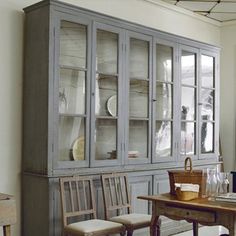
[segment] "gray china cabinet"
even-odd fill
[[[195,168],[218,165],[219,103],[219,48],[156,30],[54,0],[46,0],[23,9],[26,15],[25,24],[24,103],[23,134],[23,236],[61,236],[61,210],[58,180],[61,176],[82,175],[93,175],[97,201],[98,217],[104,218],[104,212],[99,174],[114,172],[127,172],[129,179],[134,211],[142,213],[150,213],[151,206],[147,202],[137,199],[138,195],[157,194],[169,191],[167,169],[183,168],[183,162],[186,156],[191,156]],[[163,235],[172,233],[189,226],[181,222],[172,222],[164,217],[162,228]],[[142,231],[139,235],[146,235]]]

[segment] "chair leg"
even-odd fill
[[[132,236],[133,234],[133,230],[128,230],[127,232],[127,236]]]

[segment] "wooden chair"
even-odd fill
[[[105,219],[108,220],[119,223],[122,223],[126,228],[127,236],[132,236],[134,230],[150,226],[151,220],[151,215],[131,213],[131,205],[129,193],[128,182],[126,174],[119,174],[105,174],[101,176],[103,194],[104,198],[105,212]],[[113,214],[116,213],[116,216]]]
[[[64,177],[60,179],[60,185],[61,197],[62,209],[64,232],[64,236],[101,236],[113,234],[119,234],[123,236],[125,235],[125,228],[122,224],[104,220],[96,219],[96,211],[94,194],[93,185],[92,179],[88,177]],[[82,222],[77,220],[82,218]],[[75,224],[73,222],[76,220]]]

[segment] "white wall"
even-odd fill
[[[14,228],[14,235],[19,235],[20,215],[20,200],[21,180],[20,182],[21,174],[21,145],[22,139],[21,140],[22,105],[22,54],[23,46],[22,48],[23,22],[23,14],[17,7],[4,1],[0,1],[0,28],[1,30],[0,43],[0,107],[1,111],[0,118],[0,192],[7,193],[15,195],[17,202],[18,224]]]
[[[220,91],[221,95],[220,102],[220,116],[221,120],[220,127],[220,132],[222,147],[222,152],[224,160],[225,168],[227,171],[234,170],[235,166],[235,128],[236,106],[236,94],[235,90],[236,82],[235,83],[236,77],[236,30],[236,22],[231,23],[226,23],[222,25],[221,32],[221,48],[222,46],[221,55],[221,87]]]
[[[12,236],[20,236],[20,225],[21,221],[20,212],[21,175],[22,129],[22,110],[23,56],[23,29],[24,15],[22,8],[38,1],[36,0],[0,0],[0,27],[1,31],[0,42],[0,108],[1,108],[0,121],[0,192],[12,194],[16,197],[18,220],[17,225],[13,226],[13,232]],[[178,12],[174,6],[172,10],[168,10],[165,5],[161,6],[153,4],[144,0],[68,0],[67,2],[73,3],[77,5],[110,15],[121,18],[161,30],[191,38],[207,43],[216,45],[220,45],[220,30],[219,26],[211,21],[203,20],[186,11]],[[230,134],[230,125],[233,124],[233,115],[231,121],[227,126]],[[226,78],[231,84],[232,80],[232,76]],[[229,102],[233,102],[229,97]],[[231,139],[231,144],[235,141]]]
[[[66,2],[86,8],[116,17],[121,18],[126,20],[144,25],[164,31],[190,38],[200,41],[215,45],[220,45],[220,30],[219,25],[214,21],[201,17],[186,10],[182,9],[176,7],[165,3],[158,0],[85,0],[67,0]]]

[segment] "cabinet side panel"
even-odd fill
[[[23,220],[22,235],[27,236],[36,236],[49,235],[49,228],[54,226],[49,225],[49,218],[50,203],[49,194],[48,179],[46,178],[28,175],[24,175],[23,178]]]
[[[24,171],[43,173],[47,173],[47,166],[48,120],[48,77],[49,43],[49,9],[46,7],[27,13],[25,21],[25,41],[24,78],[23,119],[23,167]]]

